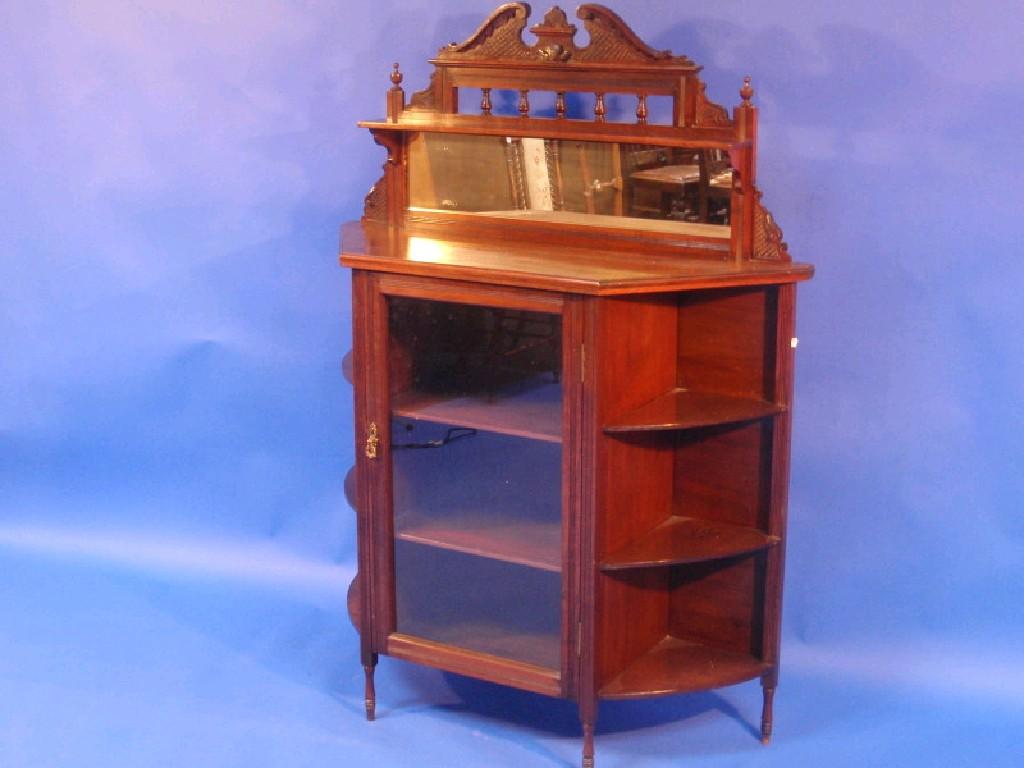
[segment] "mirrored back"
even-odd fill
[[[423,132],[412,138],[409,145],[409,199],[411,212],[460,212],[503,218],[661,231],[691,230],[694,224],[709,225],[709,235],[729,233],[731,196],[734,179],[727,152],[719,149],[700,149],[577,140]]]

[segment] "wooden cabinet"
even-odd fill
[[[385,120],[363,123],[389,152],[383,176],[368,196],[364,218],[343,228],[341,262],[352,269],[359,573],[349,592],[350,611],[361,638],[368,718],[374,717],[373,672],[380,653],[580,703],[585,766],[593,764],[593,738],[599,700],[686,693],[760,678],[764,693],[763,739],[770,737],[772,696],[777,685],[793,369],[795,284],[812,276],[811,266],[792,262],[754,183],[756,116],[748,80],[732,117],[706,100],[696,66],[686,58],[648,49],[611,10],[584,5],[577,12],[591,36],[587,47],[575,47],[575,28],[556,7],[532,28],[536,43],[522,42],[529,7],[509,3],[499,8],[469,40],[440,49],[430,86],[407,103],[396,66]],[[631,94],[638,106],[628,122],[612,122],[607,114],[611,94]],[[670,96],[670,125],[648,122],[648,98]],[[714,195],[697,189],[711,160],[726,158],[732,173],[716,171]],[[590,92],[595,110],[581,120],[566,108],[580,92]],[[553,115],[532,114],[531,93],[553,92]],[[497,94],[513,93],[514,115],[498,115]],[[480,95],[480,109],[467,114],[465,93]],[[663,180],[651,205],[650,180]]]

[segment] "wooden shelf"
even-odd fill
[[[481,621],[452,622],[443,626],[429,623],[407,621],[400,628],[401,634],[448,646],[457,651],[467,651],[490,656],[515,664],[526,664],[557,672],[561,667],[561,638],[559,633],[527,633],[493,623]]]
[[[603,571],[610,571],[641,567],[651,567],[699,562],[732,557],[762,550],[778,543],[779,539],[754,528],[690,517],[672,516],[636,541],[617,551],[603,561],[600,566]]]
[[[610,699],[627,699],[696,691],[730,685],[758,677],[769,667],[765,663],[749,655],[712,647],[670,636],[666,637],[633,662],[610,682],[600,689],[600,697]]]
[[[604,431],[611,434],[633,432],[677,430],[750,421],[778,414],[786,409],[782,406],[756,398],[695,391],[678,387],[658,397],[604,426]]]
[[[808,280],[813,274],[813,266],[787,261],[736,261],[723,252],[719,258],[688,257],[677,248],[670,254],[652,252],[652,240],[658,233],[648,233],[643,239],[643,259],[623,241],[618,249],[608,242],[613,231],[589,227],[579,229],[592,231],[593,242],[577,237],[577,245],[566,245],[564,236],[557,241],[531,234],[526,222],[497,222],[507,232],[516,232],[514,239],[508,234],[474,240],[467,233],[457,237],[449,220],[441,224],[409,226],[397,230],[382,224],[352,222],[343,226],[341,262],[346,267],[379,272],[449,278],[588,295],[610,295],[786,283]],[[684,249],[708,245],[702,242],[679,240],[673,243]]]
[[[491,519],[466,515],[448,516],[441,520],[414,519],[400,525],[396,538],[406,541],[549,571],[560,572],[562,559],[561,524],[557,521],[551,523],[510,519]]]
[[[562,441],[561,415],[562,411],[562,390],[560,382],[534,383],[490,395],[481,395],[457,397],[410,392],[397,396],[392,409],[392,415],[425,421],[483,430],[509,435],[557,443]]]
[[[551,696],[561,696],[560,658],[553,655],[551,644],[544,640],[541,653],[530,653],[546,661],[543,665],[511,660],[498,656],[396,632],[388,636],[386,652],[392,656],[444,670]],[[537,646],[536,636],[532,636],[527,642]]]

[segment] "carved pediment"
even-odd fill
[[[530,5],[523,3],[508,3],[501,6],[492,13],[471,36],[461,43],[452,43],[441,48],[438,54],[439,59],[447,60],[496,58],[497,59],[524,59],[536,57],[523,42],[522,33],[530,12]]]
[[[669,50],[658,51],[643,42],[617,14],[602,5],[587,4],[579,6],[576,15],[583,23],[590,37],[589,45],[581,48],[575,44],[576,25],[569,23],[566,13],[558,6],[551,7],[542,20],[530,30],[538,39],[530,46],[522,39],[531,11],[528,3],[508,3],[501,6],[464,42],[447,45],[438,52],[438,59],[447,63],[462,61],[472,62],[481,60],[532,61],[558,63],[633,63],[669,66],[686,69],[696,69],[694,63],[685,56],[673,56]]]

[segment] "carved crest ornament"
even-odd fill
[[[577,27],[569,22],[565,12],[555,5],[545,15],[542,21],[529,29],[537,36],[537,42],[530,47],[521,39],[532,8],[526,3],[509,3],[499,7],[465,42],[446,45],[438,52],[438,59],[479,59],[530,60],[555,63],[580,62],[662,62],[690,68],[696,66],[686,56],[674,56],[667,50],[658,51],[645,44],[618,15],[604,6],[593,4],[580,5],[576,15],[582,21],[590,39],[589,44],[581,48],[574,43]]]
[[[391,120],[402,121],[402,112],[422,118],[459,112],[455,92],[464,86],[461,73],[470,73],[478,80],[486,75],[502,82],[494,87],[519,89],[518,116],[532,120],[529,89],[556,90],[555,118],[566,118],[565,92],[593,90],[595,123],[606,121],[604,73],[627,71],[637,81],[635,120],[640,127],[647,124],[649,94],[671,94],[676,103],[674,125],[684,130],[722,131],[752,143],[756,134],[756,111],[751,102],[754,92],[748,76],[739,92],[742,100],[731,117],[726,108],[708,99],[705,83],[698,76],[702,68],[688,57],[648,46],[616,13],[599,4],[583,4],[575,11],[589,38],[585,46],[576,44],[577,27],[557,5],[528,29],[536,39],[532,44],[524,41],[532,8],[528,3],[517,2],[500,5],[467,39],[442,46],[431,62],[434,66],[427,88],[413,93],[407,105],[401,85],[402,75],[396,63],[390,77],[392,85],[388,93],[388,115]],[[737,180],[750,173],[745,203],[748,208],[746,252],[753,260],[784,261],[790,260],[780,227],[761,202],[761,192],[753,186],[752,165],[735,167]],[[368,220],[385,220],[392,196],[401,194],[394,174],[401,171],[398,148],[385,136],[374,130],[375,138],[389,149],[384,175],[367,195],[364,216]],[[480,84],[480,114],[492,115],[492,83]]]

